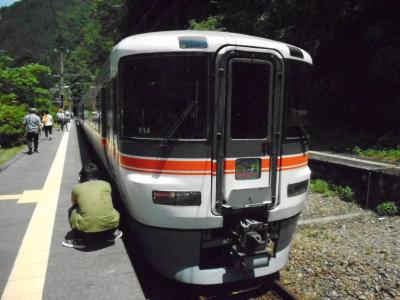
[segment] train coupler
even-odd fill
[[[235,240],[229,252],[235,267],[242,269],[255,268],[254,263],[263,265],[267,265],[269,260],[268,246],[270,242],[270,239],[268,231],[268,224],[263,222],[251,219],[241,220],[235,230],[231,230]]]

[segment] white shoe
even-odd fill
[[[122,231],[121,231],[117,229],[116,229],[114,233],[113,234],[113,238],[111,238],[107,240],[108,242],[112,242],[122,237],[123,234]]]
[[[65,239],[62,243],[63,246],[70,248],[74,248],[81,249],[86,247],[86,245],[82,240],[76,239]]]

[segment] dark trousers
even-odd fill
[[[52,135],[52,126],[44,126],[45,137],[47,138],[49,134]]]
[[[63,130],[64,132],[64,121],[62,120],[60,120],[58,121],[62,132]]]
[[[63,124],[63,126],[66,130],[68,133],[69,125],[69,121],[66,119],[64,119]]]
[[[71,227],[74,237],[78,239],[102,240],[106,240],[114,237],[113,234],[117,228],[114,228],[99,232],[87,232],[81,231],[74,229]],[[68,209],[68,223],[69,221],[72,213],[74,209],[78,209],[78,205],[76,204],[74,205]]]
[[[32,151],[32,142],[33,144],[34,150],[37,151],[38,149],[38,145],[39,133],[31,132],[27,132],[27,142],[29,150],[30,151]]]

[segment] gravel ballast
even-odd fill
[[[281,273],[282,281],[290,288],[306,299],[400,299],[400,216],[388,217],[380,217],[371,211],[364,210],[354,203],[345,202],[335,197],[329,197],[325,198],[318,194],[310,193],[307,205],[301,216],[305,220],[354,213],[362,213],[354,218],[298,226],[292,245],[289,261],[286,267]]]

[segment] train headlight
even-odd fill
[[[192,191],[178,191],[180,192],[172,191],[152,191],[152,199],[155,204],[167,205],[184,206],[201,206],[201,193]]]
[[[308,188],[308,180],[306,180],[304,181],[292,184],[289,184],[287,190],[288,197],[290,197],[298,195],[306,192]]]

